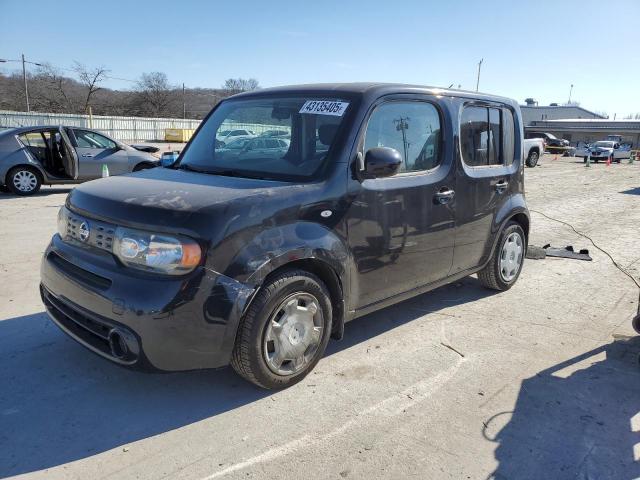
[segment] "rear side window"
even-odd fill
[[[383,104],[376,108],[369,120],[365,136],[364,147],[365,152],[373,147],[386,147],[393,148],[401,154],[403,161],[399,171],[404,172],[422,171],[432,169],[439,165],[441,160],[440,149],[440,118],[436,107],[430,103],[417,101],[398,101]]]
[[[464,108],[461,118],[460,134],[461,152],[463,160],[468,166],[479,167],[497,165],[507,165],[513,163],[514,153],[514,122],[512,113],[507,109],[488,107],[470,106]]]
[[[32,147],[46,148],[47,146],[43,137],[43,133],[39,132],[32,132],[19,135],[20,140],[26,145]],[[48,138],[49,132],[43,132],[47,134],[47,140]]]
[[[513,163],[515,152],[515,126],[513,114],[509,109],[505,108],[501,110],[503,122],[502,121],[503,137],[503,153],[505,165],[510,165]]]

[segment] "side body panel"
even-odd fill
[[[523,192],[523,161],[522,126],[519,108],[511,107],[515,125],[515,139],[513,164],[507,166],[503,165],[480,167],[470,167],[461,159],[460,138],[460,120],[454,122],[457,140],[457,168],[456,183],[457,201],[455,242],[452,274],[480,267],[490,258],[495,240],[501,228],[499,212],[510,211],[513,196]],[[453,99],[451,105],[453,116],[456,111],[459,119],[465,105],[496,107],[506,107],[505,104],[485,101]],[[501,186],[506,184],[506,188]]]

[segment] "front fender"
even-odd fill
[[[348,285],[348,275],[354,266],[354,262],[345,241],[327,227],[313,222],[302,221],[299,222],[271,227],[261,231],[239,251],[230,263],[225,275],[252,286],[259,286],[271,272],[289,263],[301,260],[313,260],[320,261],[331,267],[340,280],[342,285]]]

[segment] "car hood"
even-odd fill
[[[302,194],[302,187],[310,186],[283,182],[222,176],[164,168],[155,168],[126,175],[110,177],[85,183],[72,190],[67,200],[67,206],[78,213],[116,224],[149,230],[156,229],[168,232],[176,231],[208,238],[211,231],[218,230],[231,218],[246,215],[260,217],[272,208],[286,208],[282,203],[300,201],[297,194]]]

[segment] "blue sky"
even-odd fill
[[[0,58],[18,58],[22,52],[30,60],[68,68],[75,60],[88,65],[105,65],[112,76],[135,79],[147,71],[164,71],[172,83],[196,87],[219,87],[226,77],[256,77],[262,86],[329,81],[387,81],[441,86],[460,85],[464,88],[475,89],[477,61],[484,58],[479,90],[523,100],[532,96],[542,104],[567,101],[571,84],[575,84],[572,98],[587,108],[621,116],[640,111],[640,0],[472,1],[431,2],[424,0],[384,1],[200,1],[75,1],[3,0],[0,21]],[[106,85],[115,88],[131,88],[133,83],[111,80]],[[7,72],[20,65],[0,63],[0,71]]]

